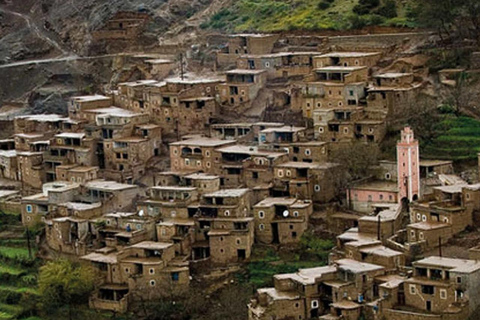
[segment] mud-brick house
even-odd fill
[[[337,164],[329,163],[287,162],[275,166],[274,171],[274,179],[273,196],[285,196],[294,197],[300,199],[311,200],[314,202],[328,202],[335,196],[336,190],[336,180],[338,176],[336,173],[339,168]]]
[[[265,85],[267,81],[267,74],[265,70],[235,69],[226,72],[226,83],[219,85],[221,103],[230,106],[239,107],[253,101],[257,96],[259,92]],[[241,111],[238,107],[235,111]]]
[[[413,277],[405,281],[405,305],[412,308],[411,312],[416,314],[418,319],[429,319],[432,313],[442,315],[441,319],[467,319],[470,313],[474,312],[477,308],[479,304],[478,282],[480,281],[480,265],[478,261],[457,259],[434,256],[432,256],[413,263],[414,272]],[[401,315],[401,311],[394,308],[387,313],[400,319],[405,319]]]
[[[171,171],[185,171],[189,172],[198,171],[215,174],[216,172],[216,164],[220,163],[221,161],[220,157],[215,153],[215,149],[223,146],[234,145],[235,141],[231,140],[227,141],[213,138],[199,137],[195,137],[190,139],[182,140],[176,142],[170,143],[170,153]]]
[[[90,298],[89,304],[91,308],[111,311],[126,312],[133,301],[148,301],[175,294],[181,294],[188,290],[190,279],[188,265],[183,261],[175,258],[174,244],[170,243],[143,241],[127,247],[118,252],[102,249],[84,256],[81,259],[91,264],[102,276],[101,281],[96,284],[96,289]]]
[[[263,55],[272,53],[275,44],[279,37],[278,35],[270,34],[236,34],[228,36],[227,43],[216,53],[216,61],[219,66],[234,66],[239,56],[244,55]]]
[[[113,101],[111,97],[100,95],[89,95],[87,96],[80,96],[72,97],[69,102],[68,107],[69,117],[74,118],[78,118],[78,114],[91,109],[107,108],[113,105]]]
[[[309,218],[313,211],[313,203],[309,200],[300,200],[293,198],[286,198],[280,197],[278,198],[266,198],[253,206],[253,213],[255,224],[255,238],[258,243],[265,243],[286,244],[298,242],[305,231],[307,230]]]
[[[224,189],[212,193],[204,194],[198,204],[193,204],[189,206],[189,214],[194,216],[196,232],[192,255],[194,260],[209,258],[210,262],[217,265],[223,265],[242,261],[250,257],[254,239],[254,222],[251,213],[251,202],[249,189]]]

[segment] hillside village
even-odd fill
[[[468,319],[480,308],[480,247],[466,246],[460,255],[447,249],[458,236],[476,227],[480,205],[480,179],[460,176],[451,160],[424,157],[415,129],[401,118],[424,99],[455,88],[463,75],[476,73],[480,64],[480,53],[471,54],[470,69],[443,69],[431,74],[425,57],[415,51],[419,46],[434,45],[440,39],[429,31],[414,31],[383,34],[335,36],[300,36],[293,34],[251,33],[207,36],[201,45],[184,48],[164,43],[163,52],[132,55],[121,78],[95,93],[70,98],[66,114],[28,113],[2,120],[9,136],[0,141],[0,210],[21,212],[22,225],[28,230],[43,229],[36,239],[40,258],[65,257],[89,266],[100,276],[89,298],[89,308],[121,314],[134,311],[136,303],[183,295],[206,274],[231,274],[250,261],[256,247],[267,246],[279,250],[298,244],[320,221],[336,240],[325,264],[273,276],[273,286],[257,288],[246,308],[249,320],[356,319],[433,320]],[[149,15],[122,11],[93,33],[93,40],[114,45],[140,37]],[[351,174],[353,163],[361,158],[354,150],[371,153],[393,136],[388,152],[395,158],[368,158],[362,175]]]

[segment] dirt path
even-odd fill
[[[69,51],[64,49],[56,40],[51,37],[45,32],[39,28],[33,20],[28,16],[24,14],[6,9],[4,8],[0,8],[0,12],[1,11],[8,14],[14,15],[23,19],[26,23],[29,29],[39,38],[49,43],[62,53],[62,55],[72,55]]]

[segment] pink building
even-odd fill
[[[418,140],[414,139],[414,135],[413,130],[409,127],[405,127],[401,133],[401,139],[397,144],[397,157],[398,179],[398,187],[399,193],[398,198],[401,202],[405,197],[410,201],[418,200],[420,196],[419,152],[419,147]]]
[[[410,127],[405,127],[401,132],[401,139],[397,144],[397,162],[396,164],[397,176],[394,175],[395,165],[391,165],[385,169],[384,179],[373,179],[365,180],[355,185],[348,190],[347,199],[350,209],[361,212],[371,212],[380,204],[385,204],[400,203],[405,199],[412,201],[417,200],[420,196],[420,179],[419,146],[418,141],[414,139],[414,133]]]

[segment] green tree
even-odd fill
[[[94,290],[95,274],[91,268],[76,264],[64,259],[50,262],[40,268],[39,281],[38,280],[42,309],[48,314],[56,314],[59,312],[63,312],[67,309],[69,319],[73,319],[73,310],[80,305],[87,303],[89,295]]]

